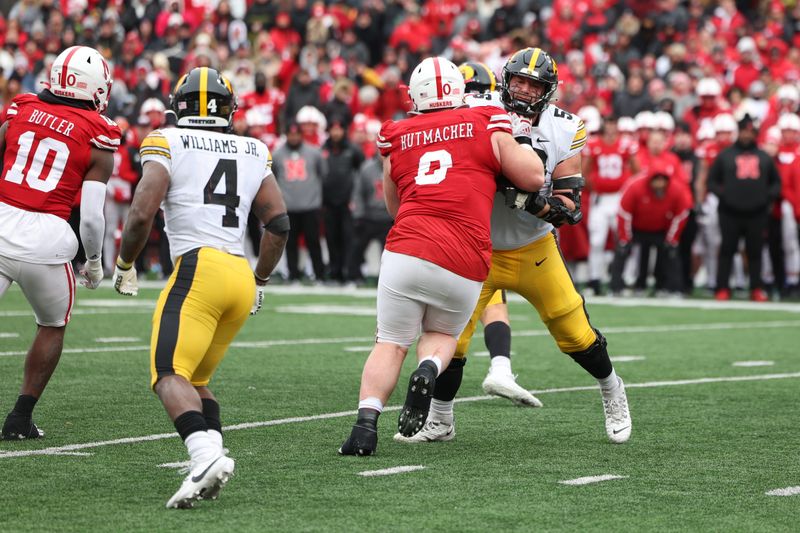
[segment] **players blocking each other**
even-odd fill
[[[45,434],[32,422],[32,412],[51,377],[61,356],[66,325],[70,320],[76,287],[71,262],[78,249],[78,241],[67,221],[77,195],[81,194],[79,231],[88,260],[81,273],[84,277],[83,285],[91,289],[97,288],[103,277],[101,254],[105,222],[103,212],[107,181],[114,167],[113,153],[120,144],[121,133],[116,124],[101,114],[105,109],[112,83],[109,67],[97,49],[74,45],[58,55],[51,68],[48,87],[37,94],[19,94],[11,102],[5,123],[0,128],[0,151],[3,155],[3,169],[0,181],[0,298],[14,281],[18,283],[34,311],[37,325],[36,335],[26,357],[23,382],[17,402],[3,423],[2,438],[8,440],[39,438]]]
[[[482,385],[483,390],[488,394],[506,398],[512,401],[515,405],[533,407],[542,407],[542,402],[527,390],[518,384],[511,370],[511,331],[505,290],[497,290],[481,315],[480,320],[484,327],[484,341],[490,356],[490,366]],[[458,66],[465,80],[466,103],[471,106],[491,105],[500,108],[504,108],[497,87],[495,75],[485,64],[478,62],[467,62]],[[448,437],[452,438],[455,433],[449,432]]]
[[[464,79],[453,63],[439,56],[425,59],[413,69],[408,90],[413,106],[412,116],[397,122],[384,122],[378,140],[384,167],[384,192],[387,208],[395,221],[387,239],[378,281],[376,342],[363,368],[357,422],[338,452],[343,455],[373,455],[377,448],[377,419],[395,387],[409,346],[419,337],[417,351],[418,367],[411,374],[405,402],[398,421],[399,432],[408,436],[418,431],[427,417],[436,378],[447,367],[456,347],[457,337],[467,323],[489,268],[491,251],[489,220],[496,189],[496,177],[501,173],[522,189],[536,192],[544,181],[542,162],[533,151],[517,144],[512,136],[512,118],[502,110],[494,107],[464,107]]]
[[[167,501],[167,508],[190,508],[198,499],[215,499],[234,471],[234,461],[226,455],[223,445],[220,406],[207,384],[248,315],[256,314],[263,303],[263,288],[283,252],[289,228],[285,205],[271,170],[271,156],[265,144],[255,139],[228,134],[236,102],[231,83],[212,68],[200,67],[179,78],[172,96],[172,107],[177,117],[177,127],[153,131],[142,141],[140,152],[144,173],[137,188],[123,234],[113,279],[115,290],[126,295],[137,295],[136,271],[132,264],[143,248],[159,205],[163,203],[165,227],[175,268],[157,302],[151,338],[151,384],[187,448],[191,460],[189,472],[178,491]],[[243,240],[250,211],[265,225],[255,271],[244,257]]]
[[[503,200],[501,191],[494,203],[491,222],[492,238],[491,268],[484,284],[475,310],[460,338],[452,362],[437,380],[429,417],[421,431],[412,436],[397,434],[395,440],[414,443],[450,440],[454,433],[453,403],[462,379],[465,358],[478,318],[497,290],[509,290],[520,294],[534,306],[559,348],[599,382],[603,404],[607,437],[614,443],[627,442],[631,433],[631,419],[624,385],[615,372],[608,355],[606,338],[590,324],[581,295],[575,289],[554,235],[554,226],[580,221],[581,153],[587,138],[586,129],[580,119],[550,103],[558,83],[556,63],[549,54],[538,48],[526,48],[513,53],[504,66],[501,97],[506,110],[529,118],[534,126],[518,142],[529,143],[542,155],[546,170],[546,183],[537,195],[512,193],[511,203],[518,208],[510,209]]]

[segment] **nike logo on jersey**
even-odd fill
[[[196,483],[202,480],[208,472],[209,470],[221,457],[219,457],[216,459],[211,463],[198,475],[191,478],[192,482]]]
[[[613,430],[612,433],[615,435],[622,432],[623,431],[627,430],[631,426],[627,426],[617,430]]]
[[[539,261],[535,261],[535,264],[537,267],[541,265],[547,258],[548,257],[546,257]]]

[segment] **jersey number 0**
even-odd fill
[[[220,159],[204,189],[204,204],[210,204],[221,205],[225,207],[225,213],[222,217],[222,227],[239,227],[239,218],[236,213],[236,209],[240,203],[240,198],[237,193],[237,170],[236,161],[231,159]],[[221,193],[215,192],[224,176],[225,192]]]

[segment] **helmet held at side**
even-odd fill
[[[540,48],[525,48],[514,53],[507,61],[503,68],[502,77],[503,85],[501,93],[501,98],[507,110],[525,116],[535,116],[544,111],[552,98],[558,86],[557,64],[549,54]],[[523,77],[542,84],[545,88],[541,95],[531,101],[519,98],[519,95],[511,94],[510,85],[513,76]]]
[[[197,67],[179,79],[171,96],[171,106],[177,118],[177,127],[215,128],[219,127],[226,128],[232,126],[232,116],[237,107],[235,95],[231,83],[215,69],[207,67]]]
[[[442,57],[429,57],[422,61],[412,72],[409,84],[409,96],[413,104],[413,112],[421,112],[460,107],[464,104],[465,86],[464,78],[456,65]]]
[[[95,110],[102,113],[106,109],[113,81],[109,66],[101,54],[93,48],[85,46],[72,46],[59,54],[53,63],[50,71],[49,88],[50,92],[57,96],[70,99],[90,102]]]

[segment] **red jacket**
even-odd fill
[[[666,232],[665,241],[671,245],[677,245],[687,220],[692,203],[691,193],[687,185],[680,180],[670,179],[666,192],[663,197],[657,197],[650,186],[651,181],[657,174],[672,176],[663,165],[653,164],[643,177],[632,180],[625,189],[622,195],[617,224],[619,242],[624,244],[631,241],[634,230],[649,232]]]

